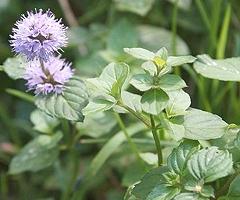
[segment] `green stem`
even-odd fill
[[[156,147],[157,151],[158,159],[158,166],[161,166],[163,162],[163,159],[161,145],[159,135],[158,136],[157,130],[156,128],[154,119],[152,115],[150,115],[150,119],[152,128],[152,132]]]
[[[121,103],[119,103],[119,107],[120,106],[124,108],[128,111],[134,116],[144,123],[148,128],[151,128],[151,124],[150,124],[149,120],[148,120],[145,118],[140,114],[136,112],[127,106],[126,106]]]
[[[133,152],[133,154],[134,152],[137,158],[144,168],[146,168],[146,167],[140,155],[140,153],[136,145],[132,140],[128,133],[126,128],[119,114],[115,112],[114,111],[115,117],[118,123],[126,138]]]
[[[172,23],[171,27],[172,31],[172,43],[171,43],[173,55],[176,55],[177,54],[176,43],[177,26],[177,22],[178,8],[178,0],[176,0],[174,4],[173,12],[172,17]]]
[[[226,46],[228,35],[229,26],[231,17],[231,7],[230,3],[229,3],[226,9],[223,23],[219,40],[218,45],[216,57],[219,59],[224,58],[224,57]]]
[[[76,134],[76,124],[74,124],[70,129],[70,124],[68,124],[68,121],[65,121],[65,124],[63,123],[65,125],[64,129],[69,130],[68,133],[69,140],[67,145],[69,150],[69,160],[71,164],[70,171],[69,181],[67,185],[66,189],[62,195],[62,200],[66,200],[70,199],[78,173],[79,161],[78,155],[75,149],[76,142],[79,140],[75,140],[74,134],[75,136]]]

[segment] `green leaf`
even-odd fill
[[[186,109],[190,107],[191,101],[190,96],[185,92],[182,90],[177,90],[175,91],[171,91],[167,92],[169,99],[168,104],[166,108],[166,113],[169,118],[180,115],[182,115],[186,114]]]
[[[146,91],[150,89],[154,86],[153,83],[153,78],[148,74],[137,74],[133,76],[130,82],[130,84],[134,86],[137,89],[141,91]]]
[[[152,52],[148,50],[141,48],[124,48],[124,52],[125,52],[136,58],[149,61],[149,60],[153,60],[155,56],[156,55]]]
[[[146,174],[145,174],[140,183],[137,184],[133,189],[132,194],[136,197],[140,199],[146,199],[147,197],[153,189],[156,186],[162,183],[162,185],[165,181],[165,177],[164,179],[163,174],[167,172],[167,167],[160,167],[152,170]]]
[[[164,47],[163,47],[156,52],[156,56],[158,56],[164,60],[165,62],[167,60],[168,56],[168,52],[166,48]]]
[[[105,111],[110,109],[117,103],[115,102],[110,101],[103,99],[98,98],[100,99],[98,99],[94,98],[96,99],[92,99],[89,103],[82,111],[84,115],[88,115],[92,113],[103,111]]]
[[[203,149],[199,151],[191,157],[189,161],[187,166],[189,171],[193,177],[197,180],[204,180],[205,183],[210,182],[212,182],[220,178],[224,177],[228,175],[232,172],[233,168],[233,163],[231,154],[226,150],[220,150],[216,147],[212,146],[213,147]]]
[[[174,139],[178,141],[182,139],[183,137],[184,139],[185,133],[185,129],[183,125],[183,119],[178,117],[177,118],[167,119],[163,119],[163,121],[161,122],[163,122],[165,126],[164,127],[164,131],[165,129],[166,133],[170,134]]]
[[[185,128],[185,138],[196,140],[208,140],[212,139],[219,138],[224,135],[227,129],[228,124],[224,121],[218,116],[214,114],[200,110],[196,109],[190,108],[184,116],[184,122],[183,124]]]
[[[158,83],[160,88],[166,92],[169,91],[178,90],[183,88],[187,86],[184,80],[179,77],[179,76],[172,74],[167,74],[159,78],[159,83]]]
[[[51,116],[59,118],[63,118],[68,120],[77,121],[83,121],[84,117],[82,113],[82,109],[88,104],[88,95],[86,89],[86,87],[82,80],[77,77],[73,77],[70,81],[65,84],[64,89],[65,87],[63,94],[56,94],[45,96],[38,96],[35,102],[37,106],[40,110],[42,110]]]
[[[121,94],[122,87],[126,80],[128,76],[129,72],[129,68],[127,64],[123,63],[110,63],[103,71],[99,78],[101,80],[106,82],[111,88],[109,92],[110,92],[110,94],[116,98],[119,98]]]
[[[167,60],[167,65],[169,65],[173,67],[176,66],[178,66],[189,63],[193,63],[196,59],[195,57],[188,55],[190,56],[169,56]]]
[[[124,173],[122,181],[122,185],[127,187],[132,185],[134,184],[142,178],[146,172],[145,166],[144,168],[143,165],[139,165],[139,163],[134,163],[130,165],[129,165],[125,172]]]
[[[137,33],[135,28],[134,27],[130,22],[125,19],[123,20],[121,20],[113,26],[108,36],[107,41],[107,49],[118,53],[123,53],[123,48],[127,46],[129,47],[133,47],[137,46],[138,42],[138,38],[136,37]]]
[[[22,58],[22,57],[18,56],[13,58],[8,58],[3,64],[3,68],[4,70],[10,78],[14,79],[14,80],[23,78],[25,71],[25,69],[27,65],[26,61]]]
[[[227,197],[234,198],[240,198],[240,186],[239,188],[240,182],[240,175],[239,175],[237,176],[236,176],[230,185],[228,192]]]
[[[153,61],[148,61],[144,62],[141,66],[144,70],[148,72],[151,76],[155,76],[157,73],[157,68],[155,64],[154,65]]]
[[[59,123],[59,121],[55,118],[50,117],[50,116],[43,112],[37,109],[31,113],[30,119],[34,126],[33,128],[38,131],[40,132],[47,133],[51,134],[53,130]]]
[[[144,111],[147,113],[155,115],[159,114],[163,109],[167,106],[169,98],[167,94],[162,90],[158,89],[152,89],[150,90],[145,92],[142,97],[141,102],[143,111]]]
[[[216,60],[207,55],[201,55],[197,56],[198,60],[194,64],[194,68],[197,72],[198,73],[205,77],[225,81],[240,81],[240,59],[239,57],[231,58]]]
[[[26,171],[32,171],[34,172],[40,170],[49,166],[53,164],[53,163],[56,159],[58,155],[58,149],[57,144],[60,140],[62,137],[62,133],[58,133],[52,136],[42,135],[41,135],[37,137],[26,145],[12,160],[10,164],[9,174],[17,174]]]
[[[195,193],[189,193],[185,192],[187,193],[182,193],[176,196],[173,200],[209,200],[209,198],[203,197],[202,198],[199,194]]]
[[[121,11],[127,11],[132,12],[139,15],[144,16],[148,13],[152,6],[154,2],[154,0],[130,0],[132,1],[124,0],[114,0],[116,4],[116,8]]]
[[[174,197],[175,196],[180,192],[180,189],[172,187],[167,187],[169,186],[162,184],[158,184],[160,185],[155,186],[151,192],[149,194],[146,199],[147,200],[172,200]]]
[[[183,175],[185,170],[187,166],[187,163],[190,158],[196,151],[200,149],[199,143],[195,141],[188,140],[184,140],[177,148],[174,148],[172,152],[169,156],[167,160],[167,164],[170,170],[175,172],[176,174]]]
[[[126,91],[123,91],[122,94],[122,98],[123,104],[127,106],[136,112],[140,112],[142,111],[141,104],[141,96],[136,94],[131,93]]]

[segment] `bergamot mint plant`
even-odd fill
[[[119,53],[121,62],[112,62],[106,65],[98,76],[84,79],[78,76],[78,69],[73,69],[72,65],[64,59],[60,53],[67,43],[67,27],[49,10],[45,11],[41,9],[28,12],[16,24],[11,35],[10,45],[17,56],[6,61],[2,69],[12,78],[25,80],[27,93],[16,91],[13,94],[36,105],[36,109],[31,114],[30,119],[33,125],[34,136],[32,140],[17,152],[10,163],[9,174],[14,175],[28,171],[37,173],[50,166],[55,170],[57,183],[61,179],[61,199],[66,200],[72,199],[76,200],[85,199],[86,188],[97,181],[101,172],[104,163],[113,153],[117,152],[112,162],[115,167],[124,171],[127,167],[121,163],[130,163],[130,170],[126,170],[122,183],[126,190],[123,200],[207,200],[218,199],[231,200],[240,198],[240,193],[238,188],[240,183],[239,154],[240,145],[239,126],[234,124],[229,124],[220,117],[210,112],[191,107],[191,97],[185,90],[188,86],[181,76],[174,73],[175,69],[185,65],[192,66],[197,72],[206,77],[226,81],[240,81],[239,58],[233,58],[218,60],[213,59],[207,55],[199,55],[195,57],[190,55],[172,56],[164,46],[155,52],[142,48],[125,48]],[[96,144],[105,143],[94,158],[89,159],[86,166],[82,168],[81,159],[85,156],[80,153],[84,145],[79,143],[80,138],[88,142]],[[87,135],[93,138],[90,142],[84,137]],[[112,131],[118,130],[117,125],[120,130],[116,134]],[[105,137],[105,132],[109,133],[110,137]],[[64,168],[66,162],[70,168]],[[108,175],[111,180],[111,169]]]

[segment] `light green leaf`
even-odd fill
[[[57,144],[60,140],[62,137],[62,133],[58,133],[52,136],[42,135],[41,135],[37,137],[26,145],[12,160],[10,164],[9,174],[17,174],[26,171],[37,171],[47,167],[53,164],[53,163],[56,159],[58,155],[58,149]]]
[[[109,101],[104,99],[100,99],[100,98],[98,99],[94,99],[90,101],[88,105],[84,108],[83,108],[82,112],[84,115],[88,115],[95,112],[105,111],[110,109],[117,103],[115,102]]]
[[[153,78],[148,74],[137,74],[133,76],[130,82],[130,84],[134,86],[137,89],[141,91],[146,91],[150,89],[154,86],[153,83]]]
[[[82,80],[77,77],[73,77],[70,81],[65,84],[64,89],[65,87],[63,94],[58,95],[58,94],[49,95],[45,96],[37,96],[37,98],[35,102],[38,108],[51,116],[59,118],[63,118],[68,120],[77,121],[83,121],[84,117],[82,113],[82,109],[88,104],[88,95],[86,89],[86,87]]]
[[[14,79],[14,80],[23,78],[27,64],[26,62],[22,57],[18,56],[19,57],[9,58],[3,63],[3,68],[4,70],[10,78]]]
[[[140,183],[137,184],[133,189],[132,194],[136,197],[140,199],[146,199],[149,194],[150,194],[154,187],[160,184],[164,184],[165,180],[164,176],[162,175],[168,171],[167,167],[158,167],[160,168],[156,168],[150,171],[146,174],[145,174]]]
[[[166,113],[169,118],[180,115],[184,115],[186,113],[186,109],[190,107],[191,101],[190,96],[185,92],[182,90],[177,90],[175,91],[171,91],[167,92],[169,99],[168,104],[166,108]]]
[[[143,111],[144,111],[147,113],[155,115],[159,114],[163,109],[167,106],[169,98],[167,94],[162,90],[158,89],[152,89],[150,90],[145,92],[142,97],[141,102]]]
[[[128,76],[129,72],[129,68],[127,64],[123,63],[110,63],[103,71],[99,78],[100,78],[100,80],[104,81],[108,84],[111,86],[110,94],[116,98],[119,98],[121,94],[122,87],[126,80]]]
[[[240,186],[239,188],[240,182],[240,175],[236,176],[230,185],[227,196],[228,197],[231,199],[232,198],[240,198]]]
[[[197,72],[198,73],[205,77],[225,81],[240,81],[240,59],[239,57],[231,58],[216,60],[207,55],[201,55],[197,56],[198,60],[194,64],[194,68]]]
[[[55,118],[50,117],[50,116],[43,112],[37,109],[33,111],[30,116],[30,119],[34,126],[33,128],[38,131],[40,132],[47,133],[51,134],[53,130],[59,123],[59,121]]]
[[[121,20],[114,25],[111,30],[108,36],[107,41],[107,49],[111,51],[119,53],[123,53],[123,48],[127,46],[130,47],[136,47],[138,43],[138,38],[136,37],[137,33],[134,27],[130,22],[125,19],[123,20]]]
[[[166,186],[168,185],[160,184],[156,186],[155,186],[151,192],[149,194],[146,199],[147,200],[172,200],[174,197],[175,196],[180,192],[180,189],[172,187]]]
[[[167,164],[170,170],[175,172],[176,174],[183,175],[187,166],[187,163],[190,158],[196,151],[200,149],[199,143],[195,141],[187,140],[186,140],[182,142],[177,148],[173,149],[172,153],[169,156],[167,160]]]
[[[227,150],[220,150],[216,147],[212,146],[212,147],[200,150],[189,159],[187,167],[192,176],[197,180],[204,180],[204,182],[211,182],[228,175],[232,172],[233,168],[232,156],[231,155]]]
[[[124,48],[124,51],[134,57],[140,59],[150,61],[148,60],[153,60],[155,56],[156,55],[152,52],[148,50],[141,48]]]
[[[160,88],[165,91],[167,92],[168,91],[178,90],[183,88],[187,86],[184,80],[179,77],[179,76],[172,74],[167,74],[159,78],[159,83],[158,83]]]
[[[141,104],[141,96],[136,94],[131,93],[126,91],[123,91],[122,94],[122,98],[123,104],[127,106],[136,112],[140,112],[142,111]]]
[[[116,4],[116,8],[121,11],[127,11],[132,12],[139,15],[144,16],[146,15],[151,8],[154,2],[154,0],[130,0],[132,1],[126,0],[114,0]]]
[[[224,135],[227,129],[228,124],[224,121],[218,116],[214,114],[200,110],[196,109],[190,108],[184,116],[184,122],[183,124],[185,128],[185,138],[196,140],[208,140],[212,139],[219,138]]]
[[[173,67],[176,66],[178,66],[189,63],[193,63],[196,59],[195,57],[188,55],[190,56],[169,56],[167,60],[167,65],[169,65]]]

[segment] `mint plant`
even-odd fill
[[[31,120],[34,125],[33,129],[39,132],[36,136],[15,155],[10,164],[9,173],[13,175],[28,171],[36,172],[50,166],[59,167],[59,155],[63,150],[69,157],[68,161],[73,164],[62,195],[62,199],[82,199],[81,187],[78,183],[78,171],[80,159],[77,146],[79,139],[83,134],[85,126],[93,126],[92,130],[101,134],[102,129],[111,130],[117,123],[121,131],[112,137],[100,151],[90,164],[84,175],[83,181],[87,183],[96,176],[105,161],[117,148],[122,148],[121,144],[126,140],[137,164],[144,171],[144,176],[130,184],[123,199],[128,200],[180,200],[191,199],[195,200],[222,199],[230,200],[240,198],[239,186],[239,151],[240,147],[239,126],[234,124],[229,124],[215,114],[191,107],[191,98],[184,90],[187,86],[186,82],[178,75],[174,74],[175,69],[183,65],[192,64],[195,70],[205,77],[227,81],[239,81],[239,58],[232,58],[220,60],[211,59],[208,55],[190,56],[171,56],[165,47],[160,48],[156,53],[142,48],[123,48],[125,62],[112,62],[106,66],[98,77],[82,80],[66,61],[60,58],[59,51],[67,43],[66,28],[50,11],[40,11],[28,12],[27,16],[22,16],[21,20],[16,23],[10,43],[14,51],[19,55],[14,58],[9,58],[3,65],[3,69],[12,79],[22,79],[26,80],[27,91],[33,91],[34,96],[22,92],[16,93],[19,97],[35,104],[37,108],[31,115]],[[154,141],[153,145],[155,150],[150,152],[140,149],[132,136],[138,133],[145,133],[141,137],[146,137]],[[144,61],[136,68],[126,63],[130,60]],[[94,122],[106,119],[105,124],[94,127]],[[170,142],[169,152],[165,151],[164,142]],[[135,124],[129,126],[124,120],[126,117]]]

